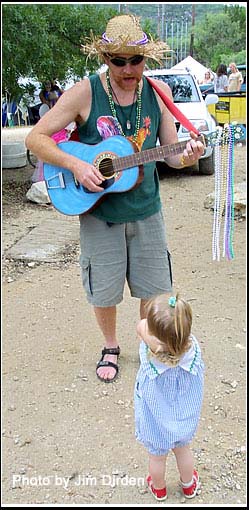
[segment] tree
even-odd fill
[[[29,77],[37,81],[42,82],[46,79],[56,78],[63,84],[70,74],[77,78],[82,78],[87,71],[92,72],[99,67],[98,59],[89,59],[81,52],[81,45],[84,39],[90,35],[92,27],[94,27],[94,33],[99,34],[104,33],[107,21],[117,12],[111,8],[101,9],[92,5],[70,4],[5,4],[2,9],[2,91],[4,95],[8,94],[9,98],[14,99],[23,94],[24,88],[17,84],[20,77]]]
[[[223,13],[214,15],[210,14],[206,15],[204,21],[200,22],[196,25],[195,40],[195,50],[194,57],[204,65],[215,70],[220,63],[228,64],[230,60],[230,56],[233,55],[234,59],[237,63],[245,63],[237,61],[236,55],[237,53],[241,55],[242,50],[245,50],[246,33],[245,14],[245,8],[236,6],[239,9],[232,8],[232,7],[225,9]]]
[[[68,78],[81,79],[85,74],[96,71],[100,64],[98,58],[88,58],[81,52],[81,44],[90,36],[92,29],[96,35],[103,33],[110,18],[118,14],[116,7],[106,7],[96,4],[37,4],[4,4],[2,11],[2,24],[3,28],[2,35],[2,93],[10,99],[17,99],[25,92],[32,93],[35,87],[31,84],[24,87],[18,84],[18,79],[22,77],[28,77],[41,83],[47,79],[56,78],[63,85]],[[145,31],[152,32],[150,21],[145,19]]]

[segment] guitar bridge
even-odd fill
[[[46,180],[47,188],[48,190],[53,189],[63,189],[66,187],[64,177],[62,172],[60,172],[50,177]],[[59,182],[59,184],[55,185],[56,184],[52,185],[50,183],[50,181],[54,181],[56,178]]]

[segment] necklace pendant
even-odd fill
[[[126,124],[127,130],[130,130],[131,128],[131,124],[130,120],[127,120]]]

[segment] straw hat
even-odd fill
[[[89,56],[102,56],[106,54],[129,54],[134,55],[138,54],[155,60],[159,62],[164,57],[165,59],[165,52],[171,51],[166,43],[161,41],[153,41],[152,37],[149,38],[143,31],[140,25],[139,19],[133,15],[128,14],[116,16],[107,23],[106,31],[103,33],[101,38],[95,37],[92,33],[85,46],[83,44],[81,50]]]

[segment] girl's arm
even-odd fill
[[[151,350],[151,351],[155,352],[157,351],[160,344],[159,340],[154,336],[149,334],[148,328],[147,319],[143,319],[141,320],[140,320],[137,326],[137,333],[140,338],[141,339],[148,345]]]

